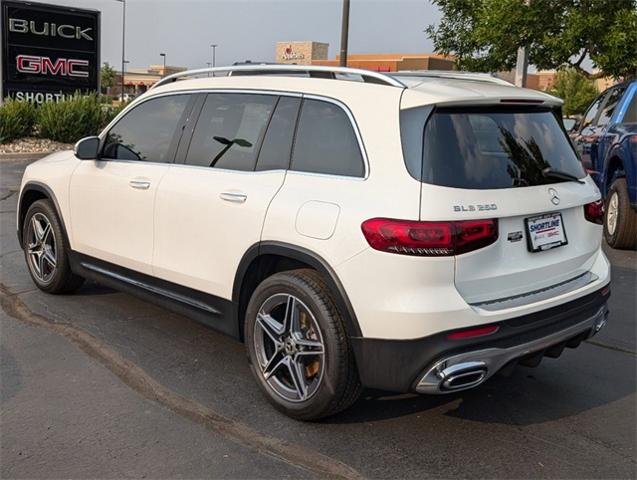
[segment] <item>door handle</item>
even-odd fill
[[[244,203],[247,199],[247,195],[242,193],[232,192],[222,192],[219,196],[222,200],[235,203]]]
[[[129,184],[132,188],[145,190],[149,189],[151,183],[150,181],[142,180],[136,180],[134,179],[129,181]]]

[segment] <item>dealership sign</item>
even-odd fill
[[[10,96],[20,100],[26,100],[38,103],[58,100],[79,91],[86,93],[99,90],[100,63],[99,40],[100,12],[96,11],[22,1],[11,1],[0,0],[2,16],[2,98]]]

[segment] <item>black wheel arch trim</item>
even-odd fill
[[[275,241],[264,241],[252,245],[245,253],[240,262],[236,272],[233,287],[232,300],[235,305],[239,306],[243,282],[251,264],[260,257],[266,255],[275,255],[292,259],[307,264],[316,270],[323,276],[335,295],[335,300],[340,311],[343,312],[346,323],[346,330],[349,337],[361,337],[362,333],[356,315],[345,290],[337,274],[328,263],[321,256],[310,250],[296,245]]]
[[[17,216],[18,220],[17,231],[18,240],[21,248],[23,248],[23,231],[24,217],[28,209],[22,210],[25,194],[32,191],[36,191],[42,194],[52,202],[55,209],[62,228],[63,234],[65,238],[66,244],[70,246],[66,225],[57,199],[54,193],[50,187],[43,183],[38,181],[29,181],[22,188],[18,202],[17,209]]]

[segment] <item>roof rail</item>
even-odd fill
[[[357,75],[362,77],[365,82],[392,86],[402,88],[406,88],[405,84],[392,76],[382,73],[368,70],[344,67],[337,67],[306,65],[295,65],[273,64],[266,65],[260,64],[253,65],[242,65],[218,67],[198,69],[185,71],[170,75],[163,78],[154,84],[151,88],[155,88],[175,81],[181,78],[188,77],[193,77],[205,74],[216,73],[247,72],[256,72],[266,74],[269,72],[284,73],[288,72],[293,73],[308,73],[311,77],[313,72],[336,75],[334,74]]]
[[[480,81],[499,84],[502,85],[512,86],[511,83],[499,78],[493,76],[487,73],[475,72],[454,71],[436,70],[428,70],[424,71],[398,71],[391,74],[394,78],[398,77],[427,78],[445,78],[461,80],[467,80]]]

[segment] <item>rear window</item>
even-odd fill
[[[422,152],[422,165],[421,178],[423,182],[443,186],[470,189],[495,189],[530,186],[555,183],[563,180],[547,177],[541,172],[548,167],[580,178],[584,177],[585,173],[559,120],[552,111],[532,109],[525,110],[501,108],[464,109],[437,109],[425,124]],[[418,178],[418,173],[411,171],[412,175]],[[404,131],[407,126],[401,125]],[[403,142],[407,140],[403,134]]]

